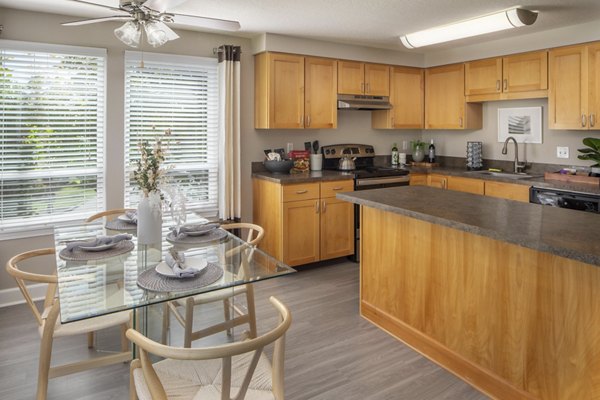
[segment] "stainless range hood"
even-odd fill
[[[391,109],[392,105],[390,104],[388,96],[379,96],[357,95],[338,95],[338,109],[359,110],[384,110]]]

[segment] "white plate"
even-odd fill
[[[122,214],[117,217],[118,220],[129,223],[132,223],[132,221],[126,214]]]
[[[95,252],[107,250],[112,248],[116,246],[120,242],[115,242],[117,243],[112,243],[104,245],[96,246],[79,246],[80,250]]]
[[[186,267],[192,267],[198,270],[196,274],[206,268],[208,264],[205,258],[201,258],[197,257],[196,258],[192,257],[193,258],[187,258],[185,263]],[[156,272],[161,275],[167,277],[176,277],[173,271],[164,260],[155,267]]]

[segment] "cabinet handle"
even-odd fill
[[[318,215],[320,211],[319,205],[319,201],[317,200],[315,204],[315,211]]]
[[[303,127],[304,125],[304,115],[302,115],[301,114],[299,123],[300,127]]]
[[[364,93],[365,91],[365,86],[364,82],[361,82],[361,92]]]
[[[590,123],[590,127],[594,127],[595,125],[595,114],[590,114],[589,119]]]
[[[331,189],[335,191],[341,190],[344,188],[342,187],[335,187]]]
[[[508,87],[508,84],[507,79],[504,79],[503,84],[504,82],[504,85],[503,90],[506,91],[507,91]]]
[[[325,213],[326,211],[326,201],[323,201],[322,208],[322,213]]]
[[[311,119],[309,114],[307,117],[307,127],[310,127]]]
[[[499,93],[501,89],[501,84],[500,80],[497,80],[496,83],[496,89]]]
[[[463,117],[459,117],[459,126],[462,127],[463,127]]]
[[[370,93],[370,83],[367,83],[366,86],[366,92],[369,93]]]
[[[445,177],[442,181],[442,187],[443,189],[447,189],[447,180]]]
[[[585,127],[587,124],[587,118],[585,114],[582,114],[581,120],[582,126],[583,127]]]
[[[303,194],[308,192],[308,190],[298,190],[297,189],[296,194]]]
[[[391,127],[394,128],[395,126],[395,124],[394,117],[391,117]]]

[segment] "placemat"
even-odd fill
[[[118,219],[114,219],[112,220],[107,222],[105,226],[106,229],[114,230],[119,231],[133,232],[137,232],[137,225],[135,224],[124,221]]]
[[[121,240],[115,247],[102,251],[95,252],[93,251],[87,251],[77,248],[72,251],[67,250],[66,248],[60,251],[59,256],[62,259],[68,261],[85,261],[105,259],[132,251],[135,246],[133,242],[129,240]]]
[[[228,236],[227,231],[217,228],[208,233],[198,236],[187,236],[183,238],[179,239],[175,236],[174,232],[170,232],[166,237],[166,239],[169,243],[176,244],[202,244],[222,240]]]
[[[192,278],[172,278],[163,276],[157,273],[154,267],[142,272],[137,279],[137,285],[143,289],[156,292],[167,292],[191,290],[210,285],[220,279],[223,275],[223,269],[218,265],[209,262],[206,267],[199,274]]]

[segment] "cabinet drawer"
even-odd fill
[[[345,192],[349,192],[353,191],[353,180],[346,180],[342,181],[322,182],[321,185],[321,198],[331,197],[335,197],[337,193]]]
[[[304,184],[300,184],[288,185],[283,186],[283,202],[296,201],[302,200],[317,199],[319,198],[319,183],[308,183]]]

